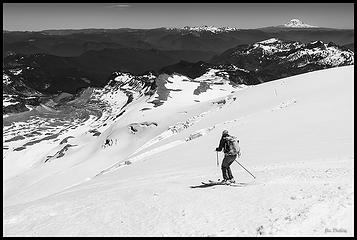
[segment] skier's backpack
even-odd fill
[[[228,155],[238,155],[239,158],[241,154],[240,152],[239,141],[236,137],[232,136],[228,136],[224,138],[227,140],[226,153]]]

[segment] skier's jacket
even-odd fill
[[[216,151],[222,151],[222,148],[225,155],[238,155],[239,158],[240,156],[240,149],[238,145],[239,141],[236,137],[228,135],[224,136],[223,135],[220,141],[219,146],[220,147],[216,148]],[[235,139],[235,141],[237,141],[235,146],[236,148],[234,152],[230,143],[229,139],[231,139],[234,141],[233,139]]]

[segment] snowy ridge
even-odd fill
[[[332,43],[327,44],[320,41],[315,41],[307,44],[296,42],[283,41],[275,38],[269,39],[252,44],[248,48],[236,50],[231,53],[231,56],[241,57],[242,56],[254,56],[261,61],[266,61],[267,64],[290,64],[294,67],[303,67],[309,64],[312,64],[326,68],[327,67],[334,67],[354,64],[354,52],[348,49],[344,49]]]
[[[266,44],[281,43],[281,40],[280,40],[276,38],[272,38],[270,39],[264,40],[257,43],[257,44],[261,44],[265,45]]]
[[[344,64],[354,64],[354,53],[348,49],[347,51],[343,50],[342,51],[335,46],[329,46],[329,44],[323,44],[321,41],[318,46],[310,48],[306,48],[300,51],[291,54],[287,56],[288,61],[294,61],[297,59],[305,59],[304,63],[300,63],[300,67],[312,62],[312,55],[315,59],[319,59],[316,62],[317,64],[325,66],[331,66],[335,67]],[[311,43],[312,45],[316,43]]]
[[[222,27],[208,26],[204,25],[206,26],[186,26],[180,29],[181,30],[190,31],[201,32],[205,31],[215,33],[230,32],[234,31],[238,31],[239,29],[232,27]]]
[[[302,43],[296,42],[284,42],[280,40],[275,38],[271,38],[263,41],[258,42],[252,45],[252,48],[248,50],[245,54],[249,54],[253,51],[257,49],[262,49],[264,54],[268,55],[272,55],[277,53],[278,52],[285,52],[289,51],[293,49],[300,48],[304,46]]]

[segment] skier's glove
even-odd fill
[[[216,148],[215,151],[220,151],[219,148]]]

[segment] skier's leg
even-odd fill
[[[227,169],[228,179],[230,180],[234,178],[232,174],[230,166],[234,161],[236,159],[237,155],[232,155],[234,156],[228,156],[227,159],[227,166],[228,164]]]
[[[227,170],[228,180],[233,179],[234,178],[231,171],[230,167],[228,167]]]
[[[227,171],[229,166],[228,162],[229,160],[229,156],[225,156],[223,160],[222,159],[222,164],[221,166],[223,178],[224,180],[228,180],[229,178],[228,174],[227,176],[228,171]]]
[[[222,166],[221,170],[222,168],[222,172],[223,180],[227,180],[228,179],[227,174],[227,169],[226,168]]]

